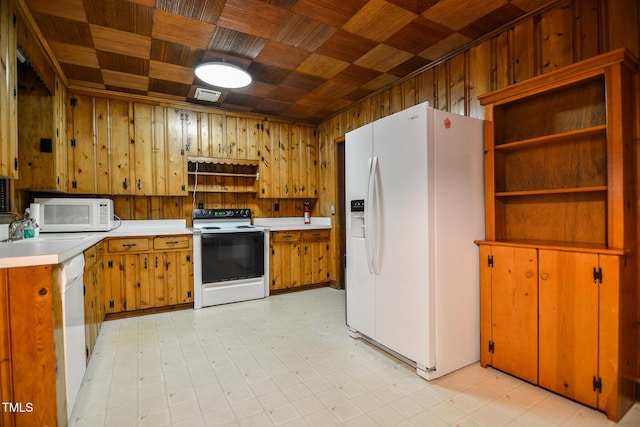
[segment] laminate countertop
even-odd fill
[[[285,231],[302,230],[325,229],[331,229],[332,225],[332,219],[329,217],[311,217],[311,224],[304,224],[304,219],[301,217],[282,217],[280,218],[254,218],[253,223],[254,225],[267,228],[271,231]]]
[[[108,237],[143,236],[192,234],[191,229],[187,228],[185,220],[133,220],[131,221],[122,221],[117,228],[107,232],[54,233],[42,233],[38,236],[30,239],[23,239],[11,242],[0,242],[0,268],[7,268],[54,264],[60,264],[77,255]]]

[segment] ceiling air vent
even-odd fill
[[[217,91],[203,88],[197,88],[195,94],[195,98],[202,101],[214,102],[218,101],[219,98],[221,94],[222,93]]]

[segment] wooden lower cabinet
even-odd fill
[[[537,254],[535,249],[500,246],[480,246],[481,266],[481,362],[483,366],[489,365],[530,382],[537,383],[538,377],[538,361],[537,357],[538,341],[538,296],[537,273]]]
[[[104,253],[104,244],[101,242],[84,251],[85,262],[84,277],[85,334],[86,354],[86,363],[88,364],[94,348],[105,314],[103,273],[104,267],[103,261]]]
[[[322,230],[292,231],[279,231],[271,232],[270,279],[271,277],[270,290],[275,291],[322,283],[329,281],[329,244],[330,230],[320,229]]]
[[[625,277],[632,274],[623,254],[573,251],[503,245],[481,245],[481,366],[489,365],[564,396],[605,412],[610,419],[618,419],[633,403],[633,378],[630,362],[634,360],[633,327],[633,311],[625,307],[624,294],[620,289]]]
[[[66,413],[65,378],[64,363],[58,362],[64,358],[62,311],[58,266],[44,265],[40,266],[0,269],[0,401],[13,404],[13,408],[0,410],[0,426],[51,426],[67,424]]]
[[[193,280],[192,237],[188,235],[171,236],[140,237],[132,238],[110,238],[106,239],[107,251],[105,258],[105,304],[107,313],[140,310],[157,307],[163,307],[193,302]]]
[[[301,237],[301,233],[297,231],[271,232],[270,279],[271,279],[270,290],[279,290],[298,287],[302,286],[302,256],[300,243]]]
[[[330,230],[324,229],[319,230],[311,230],[302,232],[303,249],[302,253],[303,259],[303,271],[304,275],[303,284],[312,284],[321,283],[329,281],[329,248]]]

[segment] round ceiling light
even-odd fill
[[[221,62],[209,62],[198,65],[195,69],[196,76],[205,83],[216,86],[226,88],[239,88],[244,87],[250,84],[252,80],[250,75],[244,70],[232,64]]]

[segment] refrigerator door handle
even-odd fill
[[[373,169],[375,158],[370,158],[368,164],[368,176],[367,197],[365,203],[364,224],[365,250],[368,268],[369,272],[373,275],[374,271],[372,246],[372,239],[371,228],[373,212],[373,199],[372,201],[374,186],[374,171]]]
[[[378,256],[379,222],[379,201],[377,196],[378,190],[379,160],[377,156],[373,157],[370,169],[368,193],[368,199],[369,207],[364,210],[368,213],[366,234],[365,245],[367,249],[367,258],[369,267],[369,271],[373,274],[379,274]]]

